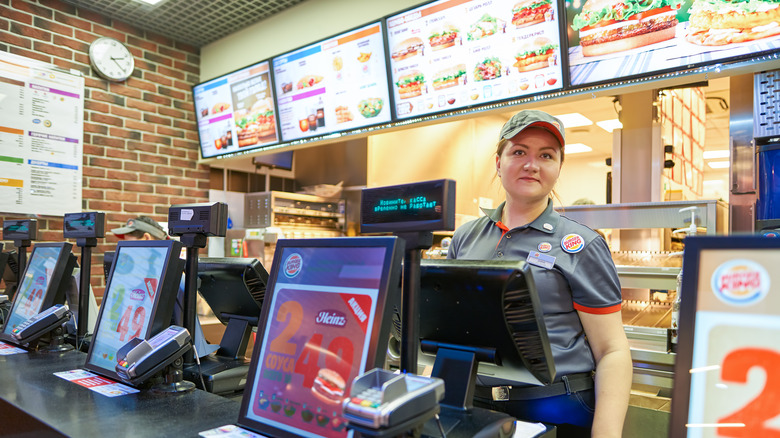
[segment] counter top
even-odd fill
[[[148,390],[113,398],[102,395],[56,376],[52,373],[83,368],[86,361],[86,353],[71,351],[57,354],[32,352],[0,357],[0,417],[3,433],[33,433],[37,436],[59,436],[90,437],[94,436],[133,437],[155,436],[198,437],[198,432],[236,422],[238,418],[241,403],[196,389],[187,393],[172,394],[158,393]]]

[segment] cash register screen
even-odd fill
[[[9,335],[16,326],[47,308],[64,300],[64,295],[57,297],[58,293],[61,289],[60,283],[63,279],[70,254],[71,245],[67,243],[41,243],[35,245],[19,285],[12,309],[3,328],[3,334]],[[74,265],[70,264],[71,271]],[[71,272],[67,272],[69,277]]]
[[[239,420],[241,426],[272,436],[346,437],[349,433],[341,413],[341,400],[348,396],[353,379],[368,370],[382,366],[386,349],[386,340],[389,335],[388,294],[399,294],[400,263],[402,252],[396,237],[349,238],[283,240],[278,241],[263,307],[263,312],[255,346]]]
[[[181,273],[178,250],[172,250],[174,241],[122,241],[117,246],[115,262],[112,266],[85,367],[102,375],[116,378],[117,350],[136,337],[147,339],[169,325],[176,293],[176,289],[169,286],[173,284],[178,285]]]

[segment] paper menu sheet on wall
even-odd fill
[[[68,212],[81,210],[82,192],[83,128],[84,100],[84,78],[64,71],[45,63],[6,53],[0,51],[0,151],[0,210],[9,213],[52,215],[62,215]]]

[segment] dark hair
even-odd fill
[[[144,222],[157,228],[165,234],[165,231],[155,220],[148,216],[143,215],[135,218],[132,220]],[[142,230],[135,230],[127,234],[137,239],[142,239],[146,232]],[[149,235],[156,240],[160,240],[155,237],[155,236]]]

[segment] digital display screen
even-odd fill
[[[151,247],[132,246],[118,248],[109,283],[102,302],[99,320],[93,337],[87,364],[105,370],[111,375],[115,374],[115,368],[118,362],[116,356],[117,350],[136,337],[146,339],[149,329],[149,325],[159,297],[161,278],[169,250],[167,247]]]
[[[777,50],[780,46],[780,3],[768,0],[658,0],[651,2],[632,0],[611,1],[597,0],[566,0],[567,31],[569,52],[570,80],[573,86],[610,81],[627,77],[641,76],[650,73],[718,62],[739,57]]]
[[[382,22],[377,22],[277,57],[272,59],[282,141],[290,141],[389,122],[391,118],[385,61]]]
[[[394,250],[396,238],[359,238],[279,240],[264,305],[262,324],[259,328],[239,423],[261,433],[275,430],[298,436],[321,437],[344,437],[352,436],[342,415],[341,401],[350,394],[351,385],[355,377],[376,366],[376,349],[382,349],[379,332],[390,327],[382,325],[389,284],[397,279],[401,253]]]
[[[14,328],[28,319],[40,313],[46,295],[49,289],[54,271],[62,251],[62,247],[47,247],[35,246],[26,268],[24,276],[21,280],[14,301],[13,307],[7,319],[3,330],[3,334],[10,334]]]
[[[279,139],[277,131],[273,89],[271,83],[269,62],[265,61],[197,85],[193,87],[193,93],[200,140],[202,158],[210,158],[239,151],[248,150],[277,143]]]
[[[434,181],[367,189],[362,190],[361,207],[361,232],[409,231],[414,230],[423,231],[454,230],[455,181],[450,180],[438,180]]]
[[[24,220],[4,220],[3,225],[3,239],[10,240],[35,240],[37,237],[37,221],[28,219]]]
[[[519,2],[515,0],[441,0],[387,18],[389,56],[395,100],[395,111],[398,118],[408,118],[560,89],[563,85],[558,3],[554,0]]]
[[[104,237],[104,233],[105,214],[96,212],[84,212],[82,213],[73,213],[64,215],[63,228],[63,233],[65,238],[93,238]]]
[[[285,151],[287,152],[282,152],[257,156],[253,157],[253,163],[257,166],[263,166],[288,170],[292,170],[293,162],[293,151]]]

